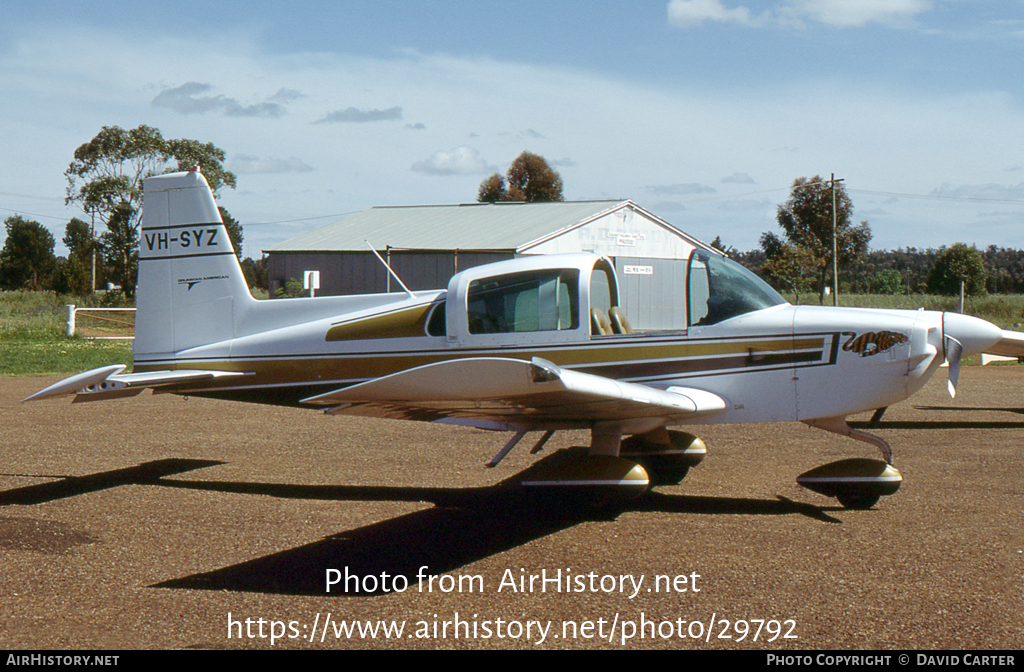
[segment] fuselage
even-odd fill
[[[136,361],[135,371],[189,368],[235,371],[252,374],[225,382],[212,381],[191,387],[187,393],[275,404],[299,405],[300,399],[427,364],[470,357],[542,358],[566,368],[663,389],[678,385],[714,392],[728,402],[727,411],[697,422],[720,423],[800,420],[840,416],[890,405],[915,393],[943,362],[942,313],[826,308],[783,304],[743,314],[709,326],[692,326],[685,330],[595,334],[585,323],[572,338],[547,339],[544,332],[480,335],[487,343],[465,343],[444,330],[429,334],[431,314],[446,302],[445,292],[419,294],[415,298],[395,294],[375,307],[342,316],[320,318],[193,348],[168,358],[150,357]],[[298,299],[293,307],[331,299]]]

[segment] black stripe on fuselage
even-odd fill
[[[836,332],[820,332],[811,334],[798,334],[795,339],[818,338],[831,339],[831,346],[778,353],[754,352],[723,356],[706,356],[674,359],[624,361],[605,363],[597,362],[568,365],[564,368],[606,377],[641,383],[669,382],[671,378],[728,375],[742,372],[759,373],[795,368],[835,365],[837,358],[840,333]],[[308,408],[300,400],[360,383],[373,378],[338,381],[294,381],[242,386],[180,389],[165,391],[212,398]],[[428,350],[341,354],[236,357],[229,361],[260,361],[346,359],[368,357],[448,355],[439,361],[467,356],[531,356],[540,351],[579,350],[580,343],[561,346],[531,347],[497,350],[493,348],[463,349],[456,351]],[[183,361],[208,365],[226,360],[211,358],[191,358],[142,362],[150,370],[165,363],[181,368]],[[748,341],[754,343],[774,338],[794,338],[787,335],[782,337],[759,337],[755,339],[738,337],[704,340],[691,343],[706,343]],[[665,339],[646,339],[629,344],[607,343],[607,347],[638,346],[665,343]]]

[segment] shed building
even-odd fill
[[[372,207],[266,249],[271,297],[291,279],[301,280],[306,271],[319,271],[320,281],[318,296],[402,291],[368,247],[371,243],[411,290],[445,288],[452,275],[467,268],[524,255],[589,252],[606,256],[614,262],[620,285],[620,300],[633,326],[650,329],[686,328],[684,297],[687,259],[694,248],[711,248],[630,201],[605,200],[543,203],[479,203],[456,205]]]

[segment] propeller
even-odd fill
[[[961,357],[963,350],[962,344],[956,339],[947,335],[944,340],[945,356],[948,363],[948,372],[947,389],[951,398],[955,398],[959,374]]]
[[[1003,339],[1003,332],[999,327],[984,320],[959,313],[943,312],[943,343],[946,360],[948,364],[948,391],[951,397],[955,397],[962,356],[969,356],[984,352]]]

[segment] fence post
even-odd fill
[[[75,314],[76,306],[73,304],[66,304],[67,312],[67,324],[66,333],[68,337],[73,337],[76,329],[75,318]]]

